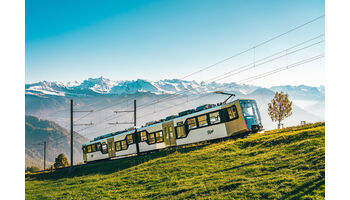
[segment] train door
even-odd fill
[[[109,138],[108,140],[107,138],[108,152],[109,157],[115,157],[116,155],[114,142],[114,138]]]
[[[175,146],[176,144],[176,137],[174,128],[174,124],[172,120],[171,122],[163,123],[163,126],[164,140],[166,146]]]
[[[87,162],[87,155],[86,148],[88,147],[83,147],[83,158],[84,162]]]

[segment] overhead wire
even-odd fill
[[[308,21],[291,29],[266,40],[252,47],[240,52],[221,60],[215,63],[196,71],[189,74],[179,79],[182,80],[183,80],[195,74],[202,72],[215,66],[225,62],[231,59],[243,54],[252,50],[254,50],[254,52],[257,47],[260,47],[283,36],[288,34],[299,29],[312,23],[320,19],[324,18],[325,15],[324,14],[320,16],[319,16]],[[128,101],[133,99],[134,98],[130,98],[126,100],[122,100],[114,104],[110,105],[107,106],[97,110],[94,113],[102,111],[120,104],[122,102]],[[80,118],[79,120],[84,118],[88,116],[93,113],[89,113],[85,116]]]
[[[226,78],[243,72],[248,70],[259,66],[273,61],[278,59],[295,53],[314,46],[316,45],[324,42],[324,40],[319,41],[293,51],[291,51],[280,56],[278,57],[273,58],[271,57],[275,56],[292,49],[307,43],[311,41],[321,37],[325,34],[321,34],[311,39],[309,39],[291,47],[268,56],[248,64],[240,67],[231,71],[227,72],[213,78],[209,79],[204,82],[215,81],[216,81],[224,79],[223,76]],[[144,109],[146,107],[152,106],[165,100],[176,99],[178,95],[184,94],[188,91],[189,91],[207,86],[205,85],[199,85],[188,89],[186,89],[166,97],[158,99],[155,101],[149,103],[141,104],[141,105],[137,107],[139,111],[140,110]],[[272,58],[262,63],[257,63],[267,59]],[[239,72],[232,74],[231,73],[237,71]]]
[[[326,15],[322,15],[304,23],[289,30],[285,32],[275,36],[256,45],[243,51],[233,55],[206,67],[192,73],[188,75],[181,78],[182,79],[188,78],[188,77],[201,72],[208,69],[213,67],[226,61],[238,56],[255,49],[258,47],[262,46],[270,42],[287,34],[303,27],[320,19],[324,17]]]
[[[241,84],[253,81],[254,80],[262,78],[285,70],[290,69],[303,64],[319,59],[325,56],[323,55],[325,54],[322,54],[306,59],[297,62],[280,68],[270,71],[254,76],[250,77],[246,79],[243,79],[239,81],[236,82],[239,84]],[[161,109],[156,112],[153,112],[147,113],[138,117],[138,119],[148,116],[153,115],[156,113],[160,113],[161,112],[183,104],[186,102],[180,102],[180,103],[172,105],[172,106]],[[207,94],[199,95],[199,96],[187,101],[187,103],[190,102],[206,97],[210,95],[213,95],[213,93],[205,93]],[[93,133],[97,133],[102,131],[103,130],[108,129],[106,128],[103,129],[98,131],[93,132]],[[92,133],[90,133],[86,135],[91,135]],[[231,74],[230,76],[233,76],[234,74],[233,75]],[[226,88],[230,87],[228,86],[226,87]],[[224,88],[221,89],[225,89],[225,88],[224,86]],[[223,77],[226,78],[228,77]]]
[[[279,68],[271,71],[260,74],[256,76],[250,77],[250,78],[239,81],[241,85],[242,84],[248,82],[271,75],[279,72],[282,71],[293,68],[306,63],[311,62],[313,61],[324,57],[324,54],[322,54],[315,56],[295,63],[294,63],[290,65]],[[212,94],[214,93],[208,93],[203,95],[202,95],[191,100],[188,101],[193,101],[207,96]],[[180,103],[165,109],[158,111],[160,112],[183,104],[183,102]],[[137,118],[142,118],[151,115],[155,114],[153,113],[148,113],[139,117]]]
[[[320,41],[307,46],[288,53],[282,55],[282,56],[275,58],[274,58],[263,63],[257,64],[256,63],[267,59],[282,53],[286,51],[294,48],[313,40],[318,38],[324,35],[325,34],[322,34],[318,36],[309,40],[303,42],[279,52],[273,54],[269,56],[263,58],[259,60],[240,67],[231,71],[227,72],[213,78],[209,79],[204,82],[208,82],[211,81],[213,82],[221,79],[219,78],[226,75],[227,75],[238,70],[246,68],[250,66],[253,66],[249,68],[249,69],[262,65],[277,59],[288,56],[289,55],[300,51],[311,47],[324,42],[324,40],[322,40]],[[188,91],[189,91],[200,88],[205,87],[205,85],[199,85],[193,88],[183,90],[177,93],[175,93],[175,95],[179,95]],[[165,97],[162,99],[157,99],[157,102],[160,102],[165,99],[168,100],[172,98],[176,98],[173,96],[169,97]],[[148,105],[148,104],[143,104],[138,107],[138,109],[143,109],[141,108]],[[150,105],[153,105],[153,103],[149,104]],[[242,71],[238,72],[241,73],[241,72]]]

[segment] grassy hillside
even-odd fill
[[[130,158],[102,163],[98,163],[77,167],[73,175],[67,175],[66,169],[51,173],[43,173],[26,176],[26,199],[165,199],[324,199],[325,185],[325,127],[323,122],[268,132],[255,134],[248,138],[235,140],[227,140],[222,142],[186,149],[177,149],[165,150],[137,158]]]

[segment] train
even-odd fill
[[[247,135],[263,130],[260,113],[255,99],[238,99],[227,103],[225,102],[214,104],[206,104],[199,107],[181,112],[176,115],[172,115],[160,120],[149,122],[139,128],[134,127],[124,130],[100,136],[82,146],[84,163],[87,163],[101,160],[118,159],[142,154],[166,148],[185,145],[231,137],[244,134]]]

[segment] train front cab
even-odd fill
[[[240,100],[240,105],[245,122],[246,125],[250,132],[255,133],[263,129],[262,124],[260,114],[255,100],[249,100],[251,99],[247,100]]]
[[[234,102],[233,107],[232,104],[226,106],[223,108],[227,108],[227,119],[225,124],[228,137],[229,136],[238,136],[242,134],[253,133],[257,132],[262,129],[261,120],[260,116],[255,100],[251,100],[246,99],[248,100],[238,100]],[[237,116],[230,114],[231,113],[235,113],[235,112],[239,115]],[[226,115],[226,112],[222,113]]]

